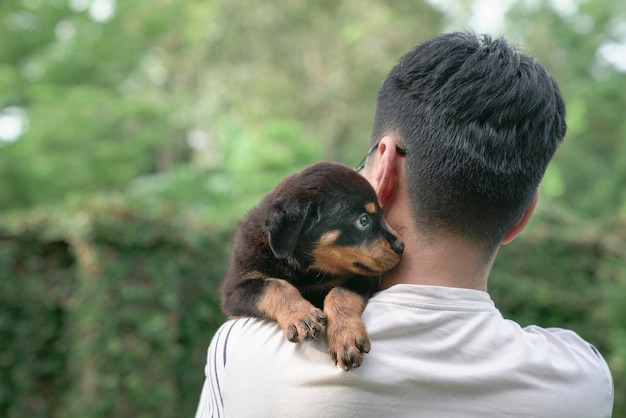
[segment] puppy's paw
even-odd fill
[[[316,308],[311,304],[305,301],[302,301],[291,306],[284,316],[278,319],[281,328],[288,341],[295,342],[300,342],[306,339],[316,338],[326,325],[326,314],[321,310]]]
[[[347,321],[338,323],[335,321],[328,324],[327,335],[328,350],[331,357],[339,368],[347,371],[359,367],[362,363],[365,354],[370,352],[371,346],[369,338],[363,322],[358,319],[352,319]]]

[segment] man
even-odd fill
[[[564,103],[556,83],[534,59],[516,52],[502,39],[479,38],[469,33],[444,34],[415,47],[396,64],[380,87],[371,144],[362,172],[375,188],[389,224],[400,234],[406,249],[399,265],[382,279],[383,289],[370,300],[362,316],[371,338],[371,350],[361,367],[347,373],[335,367],[327,354],[324,339],[293,344],[285,340],[277,324],[253,318],[226,322],[214,336],[208,354],[206,381],[196,416],[272,417],[611,417],[613,386],[608,366],[596,349],[570,330],[523,327],[502,318],[486,291],[489,272],[500,245],[510,243],[525,227],[537,202],[537,188],[548,163],[566,133]]]

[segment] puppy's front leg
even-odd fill
[[[259,296],[257,307],[263,316],[269,319],[275,319],[279,324],[286,338],[292,342],[299,342],[308,338],[316,338],[319,333],[324,327],[326,323],[326,315],[319,309],[303,298],[299,290],[285,280],[272,278],[268,278],[263,293]]]
[[[339,367],[347,371],[360,366],[364,358],[364,354],[369,352],[371,347],[369,338],[364,324],[361,317],[366,301],[361,295],[341,287],[335,287],[329,292],[324,301],[324,310],[327,315],[327,326],[326,331],[329,354]]]

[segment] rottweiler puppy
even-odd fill
[[[347,370],[361,366],[364,354],[370,351],[370,343],[361,315],[367,301],[378,288],[381,275],[397,264],[404,248],[396,233],[389,228],[384,219],[374,190],[367,180],[351,168],[337,163],[324,162],[315,164],[285,178],[252,209],[240,224],[234,238],[229,268],[221,289],[223,313],[231,317],[251,316],[277,321],[287,339],[293,343],[316,337],[325,327],[329,354],[340,368]]]

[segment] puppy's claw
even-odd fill
[[[283,321],[279,320],[285,336],[288,341],[293,342],[300,342],[306,339],[316,338],[321,331],[325,328],[326,320],[325,314],[320,310],[311,306],[309,310],[306,306],[301,310],[295,311]]]
[[[317,337],[321,331],[325,328],[326,320],[326,319],[325,315],[321,314],[321,315],[316,312],[315,311],[315,316],[318,321],[316,322],[310,319],[307,321],[307,325],[309,328],[310,332],[310,336],[313,338],[317,338]]]
[[[357,343],[357,348],[363,353],[369,353],[371,349],[371,345],[370,345],[369,341],[360,341],[358,342]]]
[[[364,353],[356,350],[356,346],[351,346],[345,345],[342,349],[340,354],[335,351],[330,351],[329,353],[331,357],[335,362],[335,366],[345,371],[348,371],[360,367],[363,361],[364,357]]]
[[[315,310],[313,313],[316,318],[322,325],[326,325],[327,321],[327,318],[323,311],[319,310]]]
[[[296,326],[292,325],[290,325],[287,330],[286,336],[289,342],[298,342],[298,332]]]
[[[350,327],[345,324],[338,324],[335,322],[326,330],[328,345],[328,351],[331,357],[335,362],[336,366],[346,371],[360,367],[364,359],[365,354],[370,352],[371,346],[367,333],[363,324],[360,322],[353,322]]]

